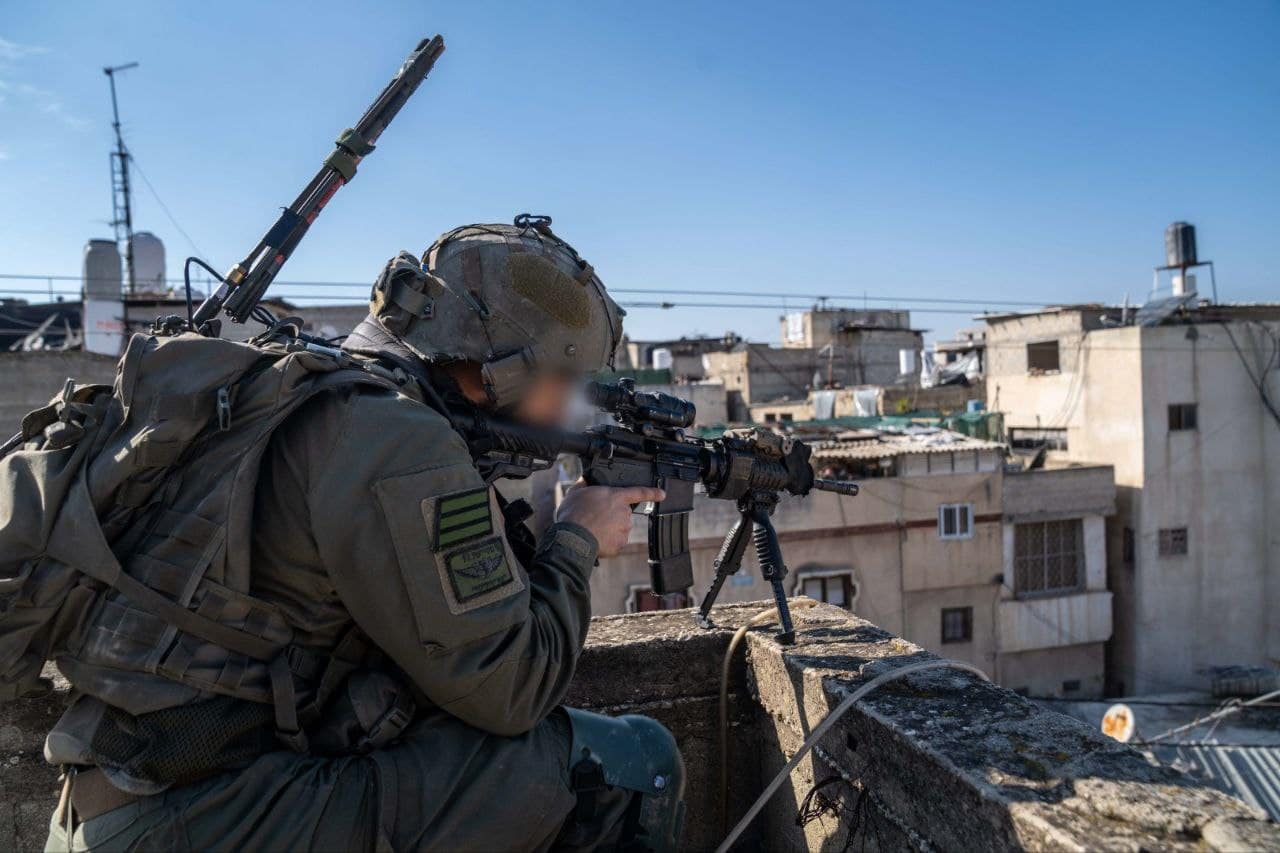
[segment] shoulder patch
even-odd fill
[[[444,495],[435,500],[435,519],[427,519],[429,523],[433,521],[433,540],[434,550],[439,551],[467,542],[492,535],[493,527],[488,488],[482,487]]]
[[[467,603],[486,593],[511,583],[513,576],[506,557],[506,550],[500,538],[493,537],[454,550],[445,557],[446,569],[456,600],[460,603]]]

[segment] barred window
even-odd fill
[[[1170,431],[1184,431],[1197,429],[1198,419],[1197,405],[1193,403],[1173,404],[1168,406],[1168,422]]]
[[[1082,522],[1078,519],[1015,525],[1015,592],[1019,595],[1031,595],[1078,590],[1083,587]]]
[[[964,539],[971,538],[973,534],[972,525],[973,512],[971,504],[943,504],[939,506],[938,517],[938,529],[939,537],[943,539]]]
[[[1178,528],[1164,528],[1159,530],[1158,539],[1158,550],[1160,556],[1179,556],[1188,554],[1188,531],[1186,527]]]
[[[941,613],[941,643],[967,642],[972,640],[973,618],[973,607],[959,607],[957,608],[942,608]]]

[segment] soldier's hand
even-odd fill
[[[592,533],[598,542],[598,557],[615,557],[628,542],[631,528],[631,514],[633,505],[650,501],[660,501],[666,496],[663,490],[651,487],[629,487],[621,488],[585,485],[580,482],[568,490],[556,512],[556,520],[578,524]]]

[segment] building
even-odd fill
[[[863,490],[856,499],[824,493],[782,500],[773,515],[789,570],[787,592],[836,604],[945,656],[971,662],[1007,686],[1044,696],[1099,696],[1103,685],[1103,644],[1110,636],[1110,596],[1106,589],[1104,517],[1115,510],[1110,467],[1098,466],[1005,473],[1004,445],[934,428],[844,430],[825,439],[815,432],[814,465],[822,474],[859,480]],[[620,556],[603,560],[592,581],[592,612],[604,614],[693,606],[709,586],[721,541],[737,516],[734,504],[698,496],[689,531],[696,583],[689,595],[654,596],[648,583],[646,520],[637,516],[630,543]],[[755,600],[770,594],[750,553],[742,570],[724,585],[719,600],[727,602]]]
[[[985,369],[986,328],[981,326],[958,329],[954,339],[934,342],[935,363],[939,366],[950,365],[972,359],[975,363],[977,373],[981,374]]]
[[[909,328],[909,312],[892,310],[874,311],[817,308],[785,315],[781,321],[782,347],[743,342],[717,351],[705,351],[702,356],[704,377],[722,382],[727,390],[729,418],[741,422],[751,419],[750,407],[764,403],[805,405],[812,391],[866,386],[915,385],[923,344],[923,332]]]
[[[703,354],[731,349],[741,340],[731,332],[719,337],[683,337],[678,339],[639,341],[625,337],[619,347],[616,359],[616,369],[620,371],[633,371],[655,369],[669,371],[673,381],[682,383],[703,380],[706,375],[703,359]]]
[[[855,332],[868,330],[901,331],[910,329],[910,316],[908,311],[893,309],[847,309],[816,306],[809,310],[788,313],[780,319],[782,345],[787,348],[799,348],[820,349],[829,345],[847,346],[847,336]]]
[[[798,400],[805,400],[814,382],[815,375],[826,375],[826,359],[820,361],[816,350],[772,347],[766,344],[742,343],[728,351],[707,353],[703,357],[707,377],[720,381],[726,390],[729,418],[740,423],[749,420],[748,407],[756,403]],[[841,364],[834,369],[834,382],[842,383],[847,377]]]
[[[904,310],[865,310],[816,307],[811,310],[784,315],[781,320],[782,347],[789,350],[811,349],[818,355],[823,378],[822,387],[862,385],[886,385],[903,382],[904,377],[915,378],[923,349],[923,332],[910,328],[910,314]]]
[[[1107,463],[1114,467],[1118,510],[1107,526],[1109,589],[1114,593],[1115,629],[1108,647],[1108,691],[1113,694],[1162,692],[1199,687],[1210,667],[1269,664],[1280,657],[1280,541],[1275,534],[1275,519],[1280,516],[1280,388],[1275,359],[1280,333],[1280,305],[1211,305],[1190,293],[1134,311],[1091,305],[1056,307],[1040,311],[987,317],[987,407],[1003,413],[1013,450],[1050,461]]]
[[[923,412],[944,415],[968,411],[973,400],[985,405],[985,385],[981,379],[971,385],[953,384],[923,388],[918,385],[864,386],[827,390],[812,390],[802,399],[759,403],[747,406],[747,422],[760,424],[799,422],[833,418],[904,415]]]

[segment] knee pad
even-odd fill
[[[569,768],[574,784],[584,791],[600,784],[632,792],[637,796],[622,841],[636,843],[658,853],[676,850],[683,824],[685,771],[682,757],[670,730],[651,718],[638,715],[611,717],[566,707],[572,732]]]

